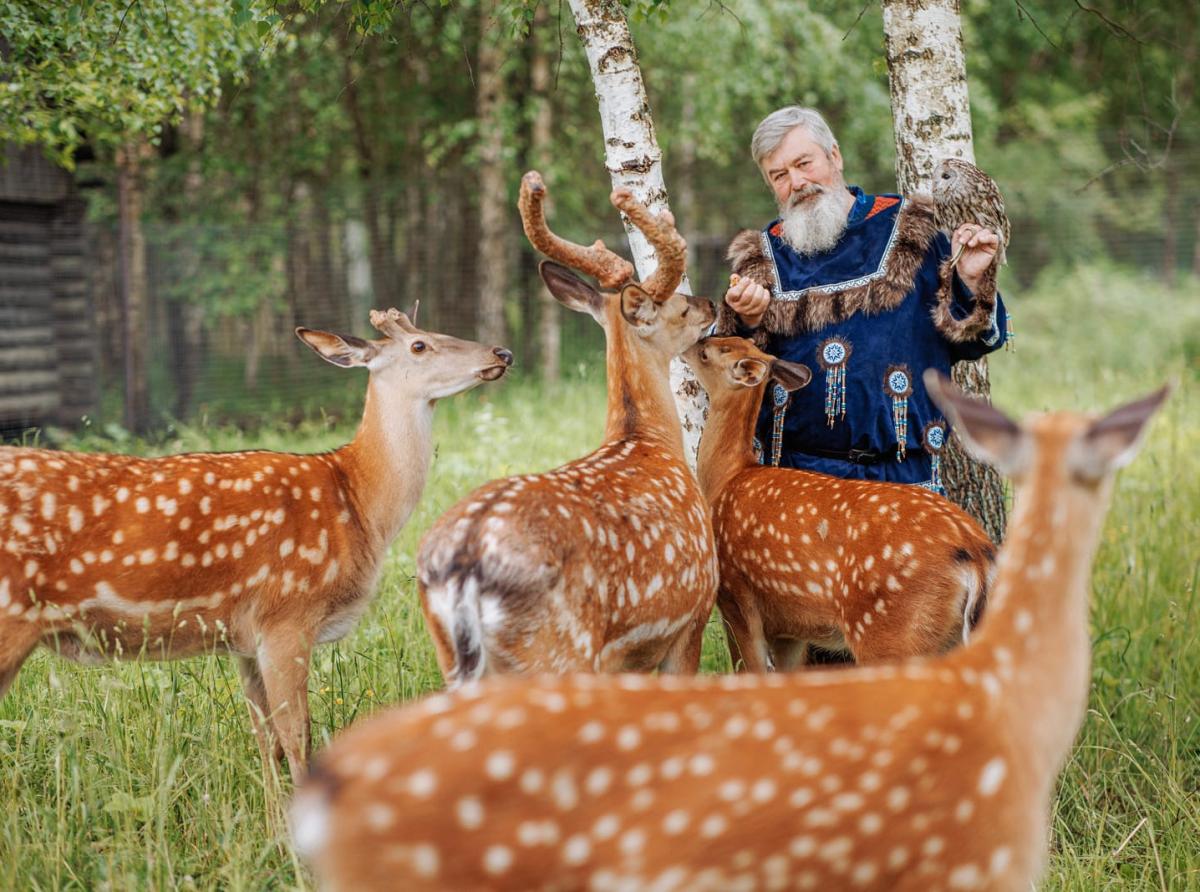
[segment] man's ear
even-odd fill
[[[754,387],[758,385],[766,378],[770,371],[770,365],[763,360],[747,357],[736,361],[730,368],[731,376],[735,382],[746,387]]]
[[[776,359],[772,365],[771,370],[772,378],[782,386],[790,393],[801,389],[810,383],[812,376],[811,370],[805,365]]]
[[[333,364],[343,367],[365,366],[378,355],[381,349],[379,343],[348,335],[340,335],[329,332],[298,327],[295,331],[298,337],[324,359]]]
[[[1096,481],[1129,463],[1141,448],[1149,420],[1162,405],[1171,389],[1168,384],[1142,399],[1121,406],[1091,424],[1073,447],[1069,459],[1072,472],[1076,477],[1088,481]]]
[[[635,283],[629,283],[622,288],[620,296],[622,316],[634,327],[644,327],[652,324],[657,320],[659,309],[659,304],[651,295]]]
[[[926,388],[934,403],[942,410],[968,451],[976,458],[994,466],[1000,473],[1010,477],[1020,474],[1027,468],[1031,452],[1030,436],[1008,416],[983,401],[966,395],[945,376],[933,369],[927,369],[923,377]]]
[[[539,273],[544,283],[555,299],[571,310],[587,313],[603,324],[604,318],[604,295],[575,275],[566,267],[553,261],[543,260],[539,265]]]

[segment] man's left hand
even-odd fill
[[[995,261],[999,246],[999,238],[994,232],[987,228],[974,223],[966,223],[956,229],[951,240],[951,256],[958,252],[960,246],[966,246],[956,268],[960,278],[969,289],[976,291],[984,274]]]

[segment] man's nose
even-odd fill
[[[794,169],[790,171],[790,184],[793,192],[799,191],[809,185],[809,180],[803,173]]]

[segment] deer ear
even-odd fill
[[[1142,445],[1149,420],[1161,406],[1171,390],[1170,385],[1165,385],[1152,394],[1119,407],[1091,424],[1074,445],[1069,459],[1071,471],[1076,477],[1085,481],[1094,482],[1128,464],[1136,456]]]
[[[546,286],[556,300],[574,311],[587,313],[603,324],[604,318],[604,295],[575,275],[566,267],[552,261],[544,260],[539,265],[539,273]]]
[[[730,368],[731,376],[734,381],[743,386],[751,388],[760,384],[770,372],[770,365],[762,360],[748,357],[737,360]]]
[[[928,369],[923,377],[927,392],[948,419],[966,448],[974,457],[994,466],[1000,473],[1010,477],[1021,474],[1028,466],[1030,451],[1029,435],[1010,418],[984,401],[966,395],[945,376],[933,369]]]
[[[348,335],[340,335],[329,332],[298,327],[295,331],[298,337],[324,359],[333,364],[343,367],[365,366],[379,354],[381,347],[376,343]]]
[[[622,288],[620,296],[622,316],[634,327],[643,327],[653,324],[658,317],[659,304],[650,293],[637,284],[631,282]]]
[[[801,389],[810,383],[812,376],[811,370],[804,364],[790,362],[782,360],[775,360],[771,369],[772,378],[782,386],[790,393]]]

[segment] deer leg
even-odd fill
[[[726,634],[732,662],[737,670],[759,673],[773,671],[774,667],[768,648],[763,628],[761,615],[753,603],[746,599],[739,599],[722,590],[718,595],[718,604],[726,629]]]
[[[40,636],[37,625],[21,619],[5,618],[0,621],[0,699],[4,696],[24,662],[37,644]]]
[[[254,735],[260,752],[265,776],[270,776],[270,772],[274,764],[282,760],[284,755],[282,744],[271,723],[268,701],[265,685],[256,660],[248,657],[238,657],[237,662],[239,673],[248,705]]]
[[[684,628],[672,643],[658,667],[659,673],[678,674],[696,674],[699,669],[704,634],[707,623],[708,615],[697,617],[691,625]]]
[[[804,666],[807,662],[808,641],[799,639],[778,637],[772,640],[770,648],[777,671],[791,672]]]
[[[427,630],[434,646],[435,656],[444,682],[449,678],[449,674],[454,670],[457,661],[452,641],[448,632],[438,617],[430,607],[428,595],[423,584],[418,581],[418,590],[419,600],[424,617]]]
[[[311,648],[308,632],[286,629],[265,633],[258,648],[257,669],[261,677],[267,701],[269,719],[288,762],[293,781],[297,783],[305,777],[310,747],[309,711],[307,686]]]
[[[861,665],[899,661],[914,655],[936,652],[937,648],[932,641],[926,644],[911,618],[888,616],[877,619],[867,630],[867,634],[856,640],[847,634],[846,642],[856,664]]]

